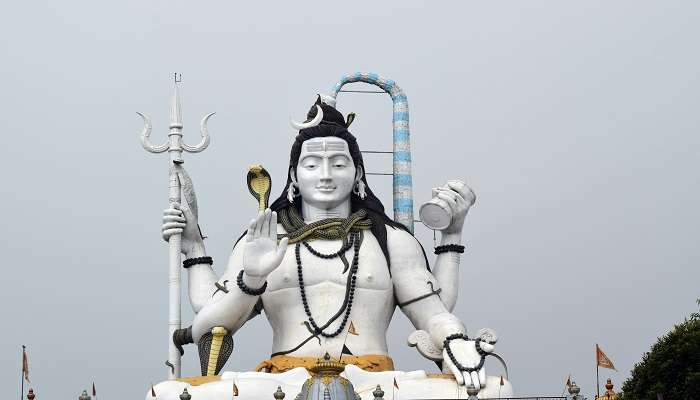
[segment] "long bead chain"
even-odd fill
[[[354,244],[354,252],[352,264],[349,274],[349,287],[346,287],[347,304],[344,303],[345,311],[342,322],[335,332],[329,334],[320,329],[313,317],[307,300],[303,276],[303,271],[300,250],[300,244],[296,242],[295,253],[297,264],[299,287],[303,306],[309,322],[315,331],[323,337],[332,338],[338,336],[343,330],[348,321],[354,299],[354,295],[356,284],[356,276],[358,269],[359,261],[360,237],[360,233],[354,233],[352,238],[347,242]]]

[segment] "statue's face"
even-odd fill
[[[354,164],[346,141],[336,137],[320,137],[307,140],[303,142],[299,160],[296,169],[296,178],[301,196],[304,201],[315,207],[323,209],[332,209],[350,198],[356,179],[357,170]]]

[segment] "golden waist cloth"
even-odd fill
[[[255,369],[258,372],[281,373],[299,367],[309,369],[318,363],[318,358],[314,357],[301,357],[285,356],[281,356],[275,356],[270,359],[261,362]],[[343,355],[340,362],[354,365],[366,371],[377,372],[394,370],[393,360],[389,357],[384,355],[367,355],[361,356],[347,355]],[[339,361],[334,358],[333,361]]]

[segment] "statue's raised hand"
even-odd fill
[[[449,226],[443,230],[443,233],[451,234],[454,233],[461,233],[465,218],[469,209],[476,202],[476,197],[472,189],[467,186],[462,180],[450,180],[444,186],[433,189],[433,196],[441,200],[445,209],[450,210],[452,216],[452,220]]]
[[[279,266],[286,252],[288,241],[286,237],[277,242],[277,213],[267,209],[250,222],[246,235],[245,242],[243,260],[243,268],[246,275],[257,278],[265,278],[271,272]]]
[[[449,341],[449,353],[446,347],[443,350],[443,360],[444,364],[454,375],[458,384],[468,386],[471,384],[478,390],[485,386],[486,382],[486,375],[485,368],[482,362],[482,356],[477,350],[476,341],[472,340],[457,339]],[[490,353],[495,349],[493,344],[482,341],[479,344],[483,353]]]

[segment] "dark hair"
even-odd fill
[[[299,159],[303,142],[310,139],[320,137],[335,137],[345,140],[348,144],[350,154],[356,168],[361,166],[364,171],[364,162],[356,138],[348,131],[346,127],[334,122],[326,123],[326,107],[331,108],[327,106],[323,107],[324,115],[324,122],[315,127],[302,129],[296,137],[291,149],[290,160],[287,182],[280,196],[274,201],[270,207],[274,212],[294,206],[301,214],[301,207],[300,202],[289,203],[287,196],[287,190],[292,181],[289,172],[294,171],[296,175],[296,169]],[[351,213],[364,208],[372,222],[371,232],[376,237],[388,264],[390,268],[390,259],[387,244],[387,226],[408,231],[405,226],[394,221],[385,214],[385,209],[381,202],[371,190],[366,180],[365,174],[360,178],[364,181],[366,188],[366,196],[363,200],[356,193],[351,193]]]

